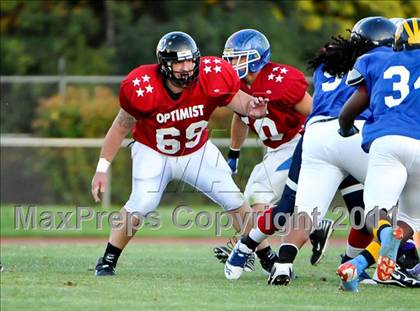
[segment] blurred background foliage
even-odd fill
[[[21,1],[1,0],[0,32],[1,36],[1,75],[46,75],[57,74],[57,64],[60,57],[66,58],[66,74],[95,75],[125,74],[137,65],[155,62],[154,49],[159,39],[164,33],[175,30],[181,30],[189,33],[197,40],[203,55],[220,55],[225,41],[230,34],[242,28],[255,28],[266,34],[271,43],[274,60],[305,68],[305,60],[309,57],[333,34],[342,33],[362,17],[380,15],[387,17],[407,17],[420,15],[420,2],[408,0],[382,1],[359,0],[345,1],[306,0],[302,1],[224,1],[220,0],[192,1],[163,0],[159,1],[138,0],[128,1],[75,0],[63,1],[42,0],[37,1]]]
[[[367,16],[380,15],[388,17],[420,16],[420,1],[405,0],[383,1],[358,0],[344,1],[307,0],[297,1],[281,1],[165,0],[158,1],[140,0],[124,1],[104,0],[38,0],[24,1],[2,0],[0,22],[0,75],[125,75],[138,65],[155,62],[155,47],[160,37],[169,31],[180,30],[189,33],[196,39],[203,55],[221,55],[225,41],[231,33],[244,28],[255,28],[266,34],[272,44],[272,60],[293,65],[306,72],[306,60],[312,57],[331,35],[345,32],[358,20]],[[56,101],[59,96],[51,85],[24,85],[2,84],[1,109],[1,132],[33,133],[44,136],[66,137],[103,136],[105,132],[82,128],[80,124],[75,128],[61,124],[67,129],[48,128],[47,124],[53,125],[57,115],[70,118],[68,122],[62,118],[60,122],[70,123],[74,118],[87,119],[86,110],[90,111],[96,123],[102,122],[106,125],[89,124],[102,130],[109,125],[112,114],[103,115],[104,107],[96,97],[88,97],[84,87],[67,89],[66,98],[61,100],[69,103],[69,108],[51,104],[49,111],[55,111],[48,115],[44,97],[52,97],[48,101]],[[226,128],[225,120],[229,113],[223,111],[216,113],[212,124],[217,128]],[[117,98],[108,92],[109,98],[108,103]],[[79,104],[72,102],[74,95]],[[113,87],[114,95],[118,88]],[[78,112],[85,115],[75,116]],[[109,112],[114,112],[112,107]]]
[[[294,1],[283,1],[163,0],[159,1],[139,0],[125,1],[105,0],[28,0],[24,1],[2,0],[0,4],[1,11],[0,20],[0,75],[125,75],[138,65],[155,62],[155,47],[160,37],[169,31],[180,30],[189,33],[196,39],[203,55],[221,55],[224,43],[231,33],[244,28],[255,28],[266,34],[272,44],[272,59],[278,62],[293,65],[310,75],[306,70],[306,63],[332,35],[345,32],[358,20],[367,16],[380,15],[388,17],[420,16],[420,1],[408,0],[380,1],[361,0],[341,1],[310,0]],[[72,102],[68,108],[53,104],[49,110],[52,114],[46,113],[45,100],[54,101],[59,96],[53,84],[1,84],[1,131],[11,133],[30,133],[44,136],[67,137],[101,137],[106,132],[67,127],[67,131],[54,127],[48,128],[47,124],[53,124],[57,115],[72,118],[87,118],[68,114],[86,113],[84,106],[92,107],[98,104],[98,100],[85,94],[84,87],[78,87],[84,98],[78,98],[79,108]],[[109,125],[112,115],[102,115],[105,109],[89,107],[96,124],[89,126],[103,129]],[[218,129],[226,129],[226,120],[230,113],[221,109],[214,117],[211,125]],[[74,87],[65,91],[73,94],[61,100],[66,102],[78,92]],[[116,95],[119,86],[109,86]],[[109,93],[111,100],[117,98]],[[218,132],[217,136],[226,136]],[[41,110],[36,108],[41,104]]]
[[[306,70],[306,60],[314,55],[333,34],[343,34],[357,21],[365,16],[405,17],[420,16],[420,1],[408,0],[380,1],[362,0],[340,1],[310,0],[296,1],[224,1],[220,0],[192,1],[166,0],[157,1],[141,0],[126,1],[122,0],[70,0],[66,1],[40,0],[15,1],[1,0],[0,31],[0,75],[124,75],[137,66],[155,62],[155,47],[160,37],[169,31],[180,30],[191,34],[196,40],[203,55],[221,55],[225,41],[231,33],[244,28],[254,28],[264,33],[272,45],[272,61],[293,65],[310,75]],[[118,85],[68,85],[63,96],[56,83],[44,84],[23,84],[1,83],[1,133],[28,133],[35,136],[54,137],[104,137],[118,109]],[[68,148],[52,149],[9,148],[8,152],[2,151],[2,202],[13,202],[87,204],[91,202],[89,190],[98,155],[97,149]],[[127,198],[130,190],[130,163],[129,152],[120,152],[113,166],[112,200],[121,203]],[[248,148],[242,152],[237,182],[243,190],[252,167],[261,160],[261,149]],[[213,115],[210,125],[213,137],[229,137],[231,113],[226,109],[220,109]],[[182,199],[192,203],[208,202],[190,188],[175,182],[170,185],[163,203],[179,201],[176,191],[183,188]]]
[[[34,132],[39,136],[54,137],[103,137],[119,110],[118,98],[111,89],[102,86],[92,87],[79,87],[69,86],[66,92],[65,105],[61,95],[57,94],[40,100],[40,104],[37,109],[37,116],[33,123]]]

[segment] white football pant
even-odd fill
[[[310,216],[315,210],[318,214],[316,221],[318,223],[323,219],[329,207],[340,184],[349,174],[361,182],[365,181],[369,155],[362,150],[361,145],[362,137],[360,133],[354,135],[350,137],[344,138],[338,134],[339,125],[337,119],[319,122],[319,117],[318,122],[310,123],[314,120],[311,119],[306,127],[303,143],[302,164],[299,177],[296,196],[296,204],[298,213],[305,212]],[[363,128],[364,121],[358,119],[355,123],[359,130]]]
[[[258,204],[273,204],[280,200],[282,194],[285,186],[294,150],[301,136],[299,133],[294,138],[275,149],[268,149],[263,159],[264,160],[255,166],[248,180],[245,190],[244,195],[249,205]]]
[[[366,206],[365,211],[365,215],[376,207],[389,210],[397,205],[399,199],[397,219],[406,222],[415,232],[420,230],[420,140],[402,136],[392,136],[380,137],[373,141],[370,149],[368,170],[365,184],[364,201]]]
[[[144,216],[153,211],[155,211],[159,204],[164,191],[168,183],[175,179],[185,182],[202,192],[220,206],[226,211],[234,210],[240,207],[244,202],[243,196],[239,189],[234,182],[231,175],[231,170],[220,152],[214,144],[208,141],[204,146],[192,154],[176,157],[164,155],[139,142],[135,142],[132,147],[132,192],[128,201],[124,207],[129,212],[136,212]]]

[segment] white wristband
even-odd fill
[[[108,169],[111,164],[108,160],[104,158],[100,158],[98,162],[98,163],[97,167],[96,172],[106,173]]]

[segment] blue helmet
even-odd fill
[[[270,45],[266,37],[259,31],[251,29],[243,29],[232,34],[226,41],[222,58],[231,63],[233,67],[236,71],[241,79],[245,77],[250,72],[258,72],[269,62],[271,54]],[[237,60],[236,63],[232,63],[233,58]]]

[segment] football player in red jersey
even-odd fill
[[[293,152],[300,139],[302,130],[306,117],[312,111],[312,98],[307,92],[307,82],[303,73],[292,66],[270,62],[270,45],[268,40],[261,32],[251,29],[243,29],[233,34],[227,39],[222,57],[229,61],[241,79],[241,90],[251,95],[268,97],[270,101],[267,114],[264,118],[256,119],[236,113],[233,117],[231,127],[231,143],[228,158],[228,163],[234,174],[237,170],[240,150],[247,136],[249,128],[256,133],[267,148],[267,152],[262,161],[254,167],[246,186],[244,196],[255,212],[263,212],[270,204],[274,204],[280,199],[286,182]],[[268,241],[264,241],[257,249],[256,253],[260,261],[264,273],[269,275],[276,256],[269,245]],[[228,247],[221,246],[214,249],[216,257],[224,262],[231,251]]]
[[[231,177],[230,168],[218,150],[208,139],[207,123],[212,113],[217,107],[226,106],[238,113],[254,118],[265,117],[268,99],[253,97],[240,90],[240,81],[236,73],[228,63],[218,57],[200,57],[199,49],[194,41],[188,34],[181,32],[172,32],[163,36],[159,41],[156,52],[158,64],[140,66],[131,71],[121,84],[119,97],[121,108],[106,136],[102,148],[96,172],[92,181],[92,195],[96,202],[100,201],[99,192],[104,192],[107,185],[107,177],[106,172],[126,135],[131,129],[135,142],[132,147],[132,191],[129,199],[121,211],[123,225],[112,229],[104,255],[98,259],[94,274],[99,276],[114,275],[116,263],[122,251],[136,231],[140,219],[157,208],[164,190],[169,182],[174,179],[182,180],[204,193],[233,216],[233,223],[236,230],[250,231],[251,223],[240,226],[240,219],[247,219],[244,214],[252,212],[244,200],[243,196]]]

